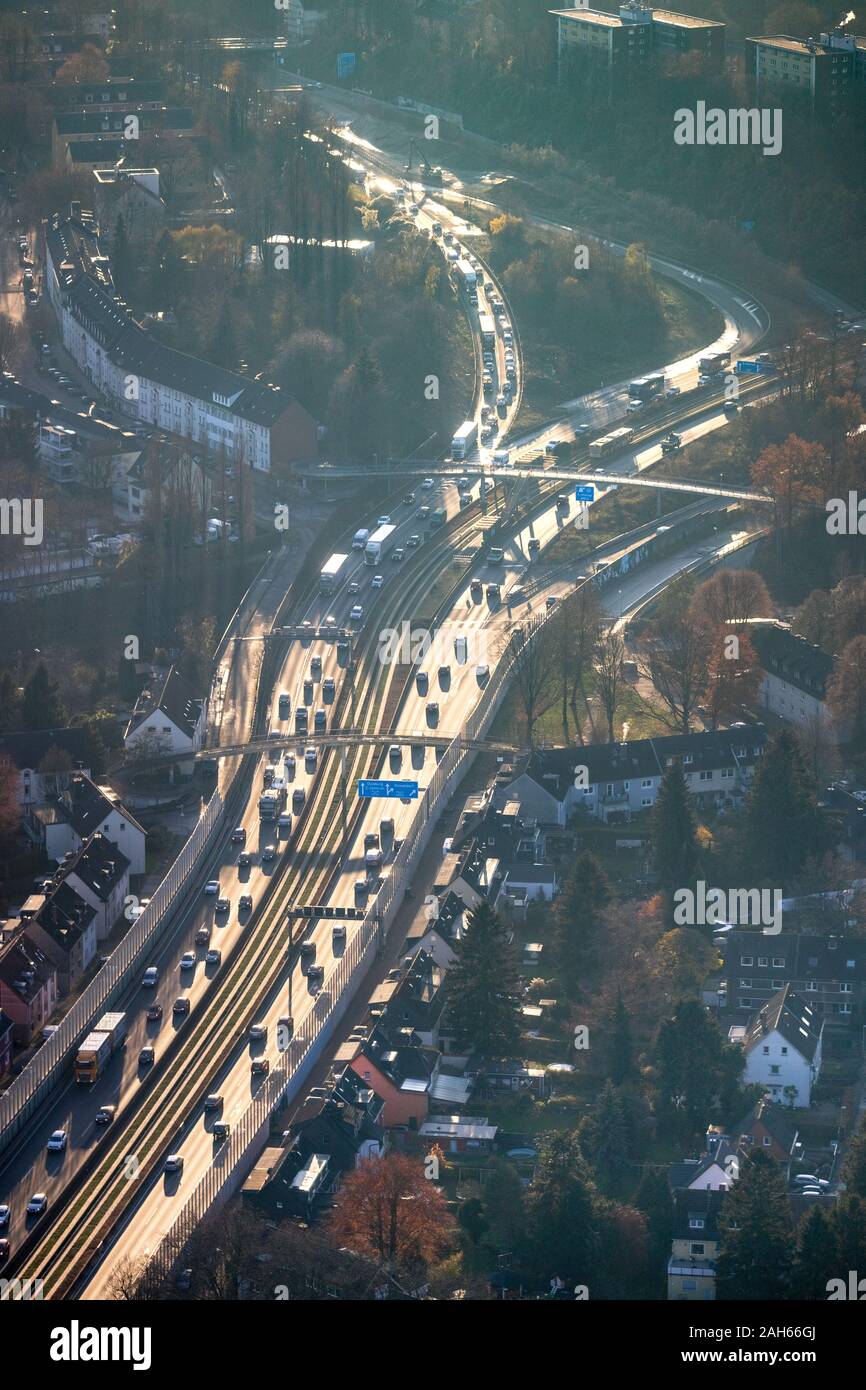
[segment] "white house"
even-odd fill
[[[52,763],[67,763],[70,768],[90,776],[89,758],[90,744],[88,732],[80,727],[13,733],[0,735],[0,758],[8,758],[18,772],[17,801],[22,808],[45,802],[49,796],[57,793],[64,774],[58,770],[41,771],[46,765],[50,767]]]
[[[787,626],[774,620],[756,620],[749,626],[749,634],[762,669],[762,678],[759,695],[762,707],[778,716],[807,730],[829,730],[833,720],[825,699],[827,682],[833,673],[835,658],[790,630]]]
[[[746,1027],[734,1026],[730,1031],[731,1040],[740,1042],[745,1054],[744,1083],[760,1085],[773,1099],[796,1108],[810,1106],[812,1087],[821,1072],[823,1021],[809,1005],[787,985],[754,1014]]]
[[[34,840],[43,846],[48,858],[60,862],[68,852],[78,852],[95,832],[99,831],[120,850],[128,861],[130,874],[139,875],[145,872],[146,832],[124,807],[111,787],[99,787],[82,773],[67,774],[65,787],[56,800],[49,800],[44,805],[27,807],[23,826]]]
[[[95,832],[84,845],[76,858],[68,862],[61,871],[66,881],[95,912],[97,940],[103,940],[108,937],[124,909],[126,896],[129,892],[129,860],[102,832]]]
[[[139,748],[156,756],[163,754],[196,752],[202,745],[206,714],[206,703],[198,698],[173,664],[164,677],[155,678],[140,695],[124,735],[124,745],[127,750]]]

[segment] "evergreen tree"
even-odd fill
[[[849,1146],[842,1172],[842,1176],[848,1193],[861,1197],[866,1199],[866,1116],[860,1124],[856,1133]]]
[[[482,901],[468,916],[466,931],[457,948],[457,960],[448,975],[449,1015],[459,1046],[469,1046],[483,1057],[494,1058],[511,1055],[517,1044],[520,1034],[520,1009],[517,971],[514,950],[508,939],[506,928],[488,902]]]
[[[22,706],[22,727],[30,731],[65,727],[67,720],[67,714],[61,698],[59,684],[50,678],[45,662],[40,661],[25,684]]]
[[[704,1007],[697,1000],[686,1000],[679,1005],[674,1015],[661,1025],[656,1048],[656,1060],[661,1106],[680,1117],[683,1126],[690,1134],[705,1130],[723,1087],[729,1080],[731,1046],[726,1044],[720,1029]],[[743,1060],[740,1052],[739,1067],[742,1071]]]
[[[757,766],[748,801],[746,823],[749,850],[757,872],[781,886],[800,873],[809,856],[820,855],[826,846],[826,833],[816,804],[806,763],[800,743],[792,731],[785,729],[775,735]]]
[[[580,985],[595,963],[597,940],[602,928],[602,914],[611,897],[608,880],[597,858],[585,850],[576,857],[569,872],[562,892],[557,899],[554,911],[557,951],[561,974],[569,997],[574,997],[578,993]]]
[[[171,233],[166,230],[161,235],[154,246],[150,264],[150,281],[149,292],[151,301],[156,308],[163,310],[172,307],[180,293],[184,269],[183,258]]]
[[[755,1149],[741,1164],[738,1178],[726,1195],[720,1214],[720,1250],[717,1266],[717,1297],[721,1300],[767,1301],[790,1297],[795,1250],[795,1241],[789,1202],[783,1176],[777,1165],[763,1150]]]
[[[822,1300],[827,1298],[827,1284],[830,1279],[841,1276],[841,1260],[837,1235],[834,1224],[821,1207],[815,1206],[808,1213],[800,1225],[798,1249],[793,1275],[793,1297],[803,1300]]]
[[[624,1172],[627,1161],[627,1129],[622,1102],[614,1085],[608,1079],[596,1100],[580,1131],[581,1146],[592,1162],[594,1170],[599,1177],[603,1174],[608,1176],[615,1182]]]
[[[517,1170],[510,1162],[498,1157],[491,1159],[485,1168],[482,1196],[487,1223],[486,1242],[496,1254],[513,1254],[518,1258],[525,1247],[527,1232],[527,1219],[525,1207],[525,1191]]]
[[[666,1282],[664,1273],[671,1247],[674,1217],[674,1204],[666,1174],[661,1170],[645,1167],[633,1203],[646,1216],[650,1247],[650,1255],[653,1266],[658,1272],[660,1294]]]
[[[545,1280],[557,1274],[568,1284],[584,1283],[590,1286],[596,1248],[594,1215],[595,1189],[576,1134],[565,1132],[554,1132],[544,1136],[528,1201],[532,1265],[538,1277]]]
[[[13,676],[10,672],[4,670],[0,675],[0,733],[4,733],[16,731],[20,728],[21,710],[21,698]]]
[[[223,299],[218,313],[209,346],[207,355],[210,361],[228,369],[236,370],[239,355],[235,327],[233,307],[227,294]]]
[[[696,824],[688,788],[682,768],[678,762],[665,769],[653,815],[653,828],[652,835],[655,865],[660,877],[660,884],[668,913],[672,914],[672,900],[675,890],[693,885],[698,867],[698,853],[696,835]]]
[[[832,1219],[836,1234],[840,1257],[841,1268],[838,1272],[838,1277],[846,1277],[848,1270],[858,1270],[862,1277],[866,1267],[866,1200],[857,1195],[845,1192],[837,1201],[833,1211]]]
[[[622,998],[622,994],[618,990],[615,1007],[609,1020],[607,1049],[608,1071],[613,1083],[619,1086],[633,1074],[635,1066],[633,1038],[630,1017]]]

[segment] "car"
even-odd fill
[[[472,484],[470,478],[466,474],[457,479],[457,487],[459,491],[464,491],[470,488]]]
[[[432,490],[435,485],[435,480],[430,477],[425,477],[420,485],[423,490]]]
[[[381,514],[377,520],[377,527],[385,526],[390,524],[391,518],[389,514]]]
[[[299,813],[303,809],[305,802],[305,792],[303,788],[295,788],[292,797],[292,809],[295,814]]]
[[[417,515],[419,519],[426,520],[430,516],[431,508],[426,505],[422,505],[419,509]]]
[[[218,1144],[224,1142],[228,1137],[230,1133],[230,1124],[225,1121],[217,1121],[212,1128],[213,1143]]]
[[[252,857],[250,853],[245,851],[239,855],[237,863],[239,868],[250,868],[252,861]]]
[[[426,706],[426,715],[428,723],[432,725],[438,724],[440,710],[438,701],[429,701]]]
[[[304,757],[305,761],[305,771],[309,773],[315,771],[317,764],[317,749],[314,747],[308,747],[305,751]]]
[[[320,655],[316,654],[311,659],[311,674],[314,679],[320,679],[322,672],[322,659]],[[334,620],[329,618],[324,621],[332,624]]]
[[[153,1046],[148,1045],[141,1048],[139,1054],[138,1061],[140,1066],[149,1066],[155,1061],[155,1050]]]
[[[489,665],[484,663],[476,665],[476,677],[479,684],[485,683],[489,677]]]
[[[727,414],[733,414],[738,413],[740,407],[735,400],[726,400],[723,405],[723,412]]]
[[[219,892],[219,879],[213,879],[206,882],[203,892],[205,896],[216,896]]]
[[[149,1021],[157,1021],[161,1019],[163,1015],[163,1006],[158,1003],[154,1003],[146,1010],[146,1019]]]
[[[627,404],[626,409],[626,413],[637,413],[643,410],[645,405],[644,401],[639,399],[630,399]]]
[[[10,1241],[6,1238],[2,1238],[0,1241],[0,1263],[3,1263],[8,1258],[10,1250]]]
[[[429,688],[429,677],[427,671],[419,670],[416,674],[415,681],[418,694],[422,696],[426,695]]]
[[[183,1171],[184,1161],[184,1155],[177,1153],[168,1155],[165,1161],[164,1170],[167,1173],[174,1173]]]
[[[307,972],[307,984],[315,989],[320,988],[324,980],[324,967],[321,965],[312,965]]]
[[[228,898],[224,897],[219,897],[215,905],[215,912],[221,914],[229,912],[230,902]]]
[[[407,544],[410,548],[417,548],[421,543],[421,535],[414,533],[408,537]]]
[[[681,394],[681,388],[677,386],[670,386],[665,391],[665,396],[670,399],[677,397]]]
[[[312,624],[310,620],[304,619],[301,625],[303,629],[310,629],[310,631],[302,636],[302,645],[309,646],[312,639]]]
[[[370,886],[367,880],[363,879],[357,879],[354,884],[354,894],[356,902],[365,900],[369,893]]]
[[[184,1269],[178,1273],[175,1282],[175,1286],[178,1291],[187,1292],[192,1288],[193,1269]]]
[[[268,1058],[257,1058],[252,1060],[250,1068],[251,1075],[255,1076],[268,1074],[270,1069],[270,1063]]]
[[[272,862],[276,857],[276,848],[274,844],[268,844],[263,847],[261,854],[262,863]]]
[[[196,962],[196,957],[193,951],[187,951],[182,955],[179,964],[180,971],[194,969]]]
[[[116,1114],[116,1105],[112,1104],[106,1104],[100,1108],[95,1117],[95,1124],[103,1126],[110,1124],[114,1119]]]
[[[155,987],[158,982],[159,975],[157,967],[151,966],[146,969],[142,978],[142,987]]]
[[[287,719],[292,711],[292,698],[287,691],[281,690],[277,703],[280,719]],[[244,838],[239,842],[243,845],[246,840],[246,832],[244,829]],[[234,839],[238,832],[237,829],[231,839]],[[239,826],[238,829],[243,830],[243,826]]]
[[[47,1143],[47,1152],[61,1152],[65,1151],[68,1141],[68,1136],[66,1131],[62,1129],[58,1129],[53,1131]]]
[[[207,951],[205,958],[205,962],[207,966],[221,966],[221,950],[218,948],[212,948]]]
[[[545,601],[545,605],[547,609],[551,609],[556,606],[557,601],[557,597],[554,595],[547,595]]]
[[[384,576],[380,574],[373,574],[371,581],[371,589],[375,590],[379,590],[383,587],[384,581]]]
[[[354,604],[350,612],[350,621],[357,622],[362,621],[364,613],[363,605],[359,604]]]
[[[392,771],[399,771],[402,764],[402,750],[400,745],[394,744],[389,747],[389,764]]]
[[[174,1001],[173,1008],[173,1014],[180,1016],[187,1015],[190,1010],[190,1000],[186,997],[179,997]]]
[[[410,491],[404,495],[403,500],[404,504],[410,505],[415,502],[415,491]]]
[[[47,1209],[48,1203],[48,1196],[43,1192],[37,1192],[32,1195],[27,1204],[26,1211],[27,1215],[41,1215]]]
[[[322,684],[322,697],[326,703],[334,702],[335,694],[335,682],[333,677],[326,677]],[[294,775],[294,758],[292,761],[292,775]]]
[[[314,697],[314,687],[312,679],[308,677],[303,681],[303,697],[304,705],[310,705]]]
[[[361,583],[357,580],[351,580],[348,586],[348,593],[352,596],[357,595],[361,590]]]
[[[0,1204],[0,1229],[3,1229],[8,1226],[9,1218],[10,1220],[11,1209],[9,1205],[4,1203],[5,1204]]]
[[[482,386],[485,394],[492,394],[494,384],[492,376],[488,373],[485,373],[482,378]]]
[[[282,830],[291,831],[292,825],[292,817],[290,812],[284,812],[279,815],[277,823],[279,829]]]
[[[211,1093],[205,1096],[203,1103],[203,1110],[208,1113],[221,1109],[223,1105],[223,1095],[216,1093]]]
[[[799,1174],[793,1178],[793,1184],[797,1186],[818,1187],[819,1180],[816,1175],[810,1174]]]
[[[401,563],[405,557],[405,550],[401,547],[396,547],[391,554],[391,559],[393,563]]]

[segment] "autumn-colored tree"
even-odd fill
[[[416,1160],[405,1155],[392,1153],[365,1161],[344,1178],[328,1223],[332,1236],[356,1253],[378,1261],[391,1272],[415,1273],[439,1257],[448,1246],[452,1226],[444,1198],[434,1183],[426,1179],[423,1166]]]
[[[866,636],[860,635],[848,642],[842,651],[827,686],[826,699],[836,722],[841,728],[847,741],[859,750],[866,742]]]
[[[710,723],[715,728],[723,721],[739,717],[743,709],[752,707],[757,699],[761,681],[761,669],[748,632],[727,633],[720,629],[715,638],[708,659],[704,703]]]
[[[18,771],[11,759],[5,756],[0,756],[0,841],[12,834],[20,824],[21,816],[18,800]]]
[[[689,613],[696,621],[709,625],[712,629],[741,628],[748,618],[772,616],[774,609],[773,602],[763,578],[756,571],[722,568],[696,589],[689,606]]]
[[[783,443],[770,445],[763,450],[752,466],[752,480],[755,486],[767,489],[774,497],[777,504],[779,521],[785,533],[789,534],[793,523],[811,507],[823,507],[827,496],[828,456],[823,446],[791,434]]]
[[[94,44],[84,44],[80,51],[69,56],[57,71],[55,82],[61,85],[70,85],[89,82],[94,83],[104,82],[110,75],[109,65],[102,51]]]

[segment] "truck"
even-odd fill
[[[477,437],[477,423],[471,419],[463,422],[453,437],[451,443],[451,454],[454,459],[464,459],[475,444]]]
[[[626,444],[632,438],[634,431],[628,427],[621,427],[606,435],[591,442],[589,446],[589,453],[591,457],[603,456]]]
[[[394,524],[379,526],[369,538],[366,544],[364,552],[366,564],[371,566],[379,564],[386,552],[390,541],[396,528]]]
[[[666,381],[664,373],[655,373],[633,380],[629,385],[628,391],[630,399],[639,399],[643,401],[648,401],[662,394],[666,386]]]
[[[370,531],[366,528],[361,528],[354,533],[352,544],[353,551],[363,551],[370,536]]]
[[[334,592],[344,571],[348,558],[346,554],[334,553],[320,572],[320,593],[326,595]]]
[[[128,1026],[126,1013],[120,1012],[107,1012],[99,1020],[94,1030],[89,1033],[79,1047],[74,1060],[74,1074],[76,1082],[83,1084],[93,1084],[98,1080],[110,1060],[124,1043]]]
[[[433,511],[430,516],[429,523],[431,529],[444,526],[447,518],[447,514],[445,508],[438,508]]]
[[[494,347],[496,336],[496,329],[495,322],[491,314],[481,312],[478,319],[479,329],[483,347],[490,348]]]
[[[275,821],[286,807],[287,789],[284,783],[275,781],[271,786],[260,795],[259,804],[259,815],[261,821]]]
[[[462,288],[468,292],[477,288],[477,276],[475,270],[467,260],[459,258],[454,266],[455,277]]]
[[[722,371],[730,362],[730,351],[722,351],[705,355],[699,359],[699,372],[701,376],[711,377]]]

